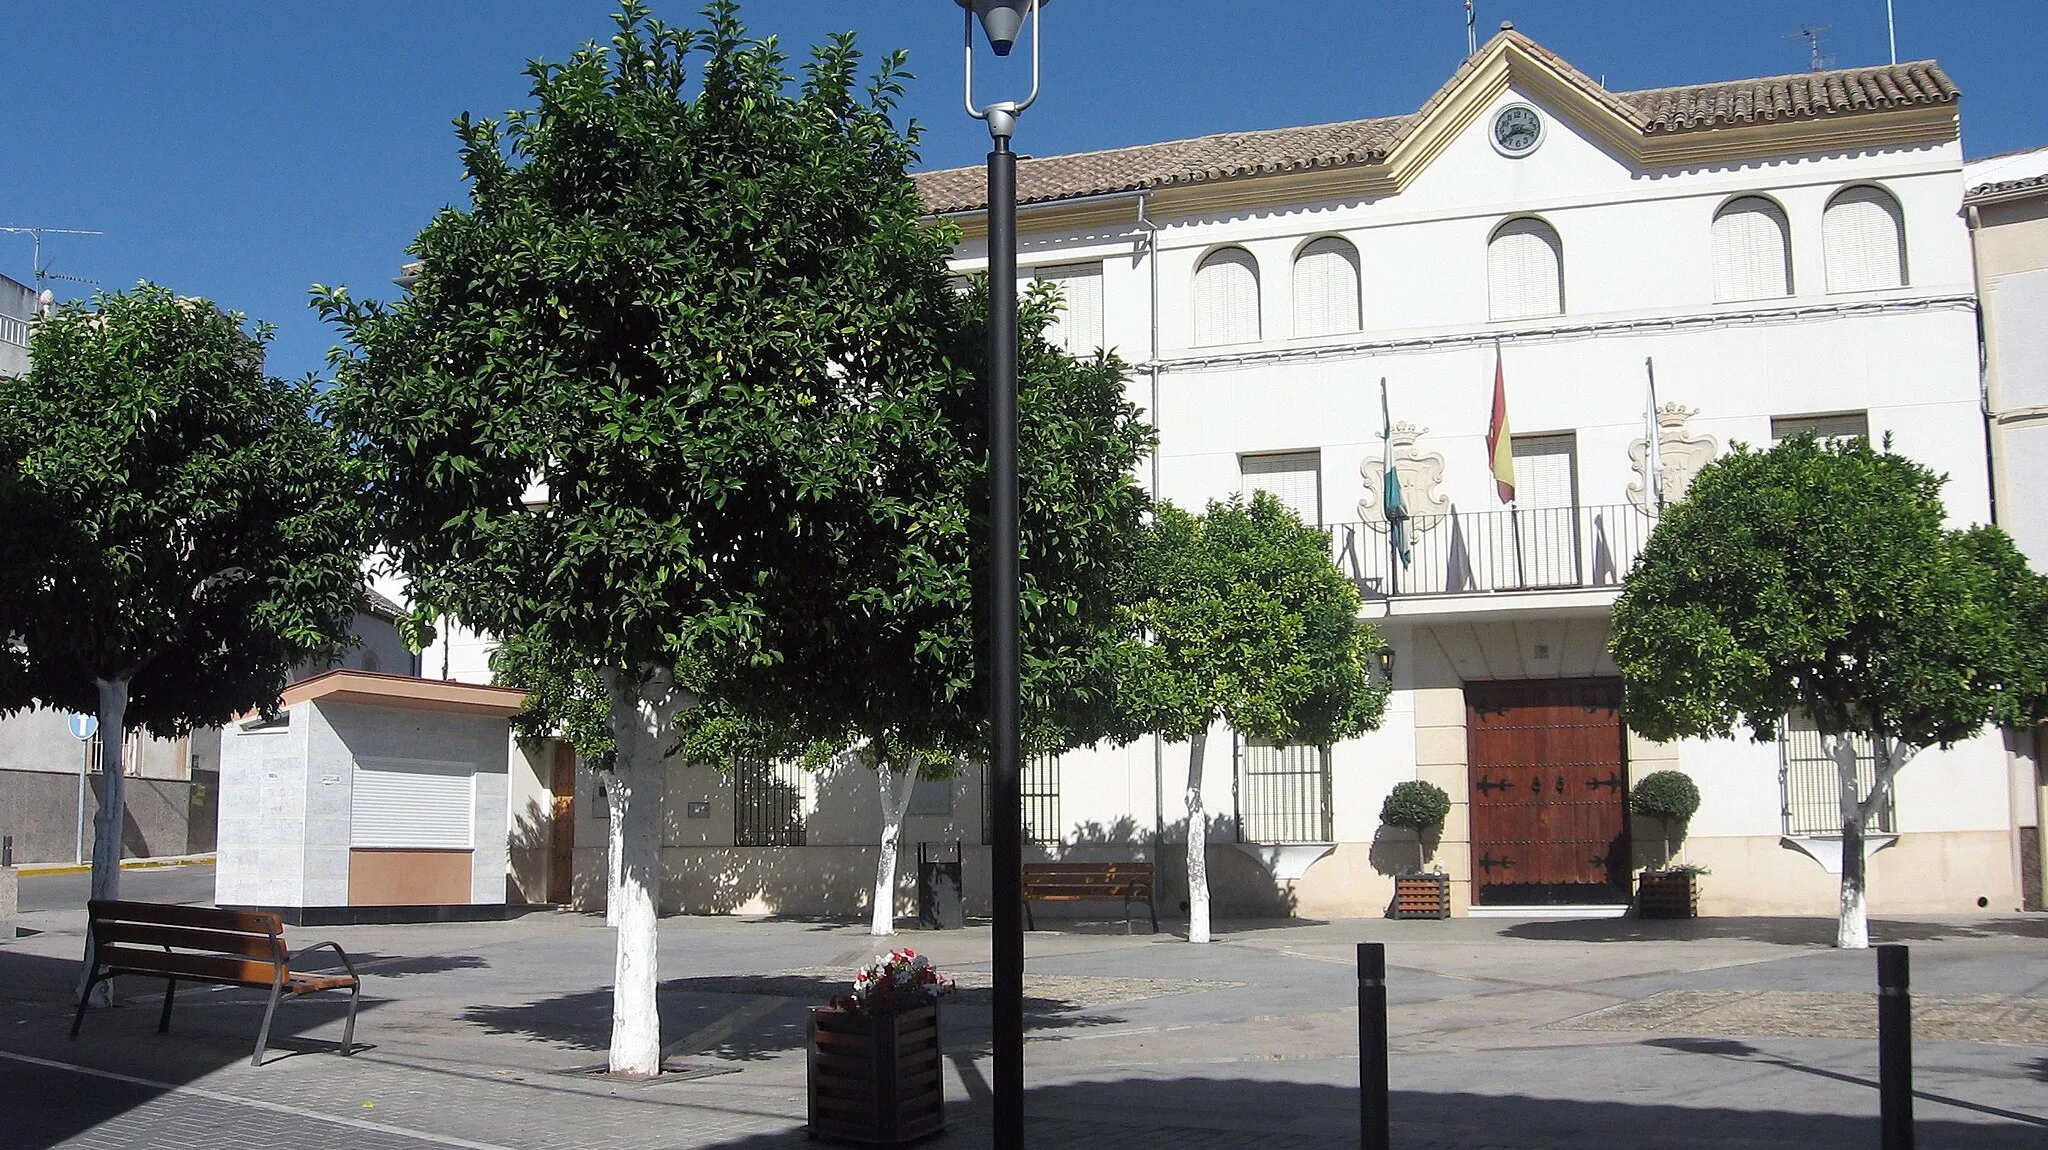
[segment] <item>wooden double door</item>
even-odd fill
[[[1610,903],[1627,901],[1630,868],[1625,743],[1619,712],[1621,684],[1613,680],[1543,680],[1466,683],[1473,901],[1478,906]]]

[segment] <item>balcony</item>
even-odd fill
[[[1410,520],[1410,563],[1404,566],[1390,554],[1384,522],[1326,524],[1335,562],[1368,599],[1462,596],[1572,589],[1618,588],[1639,556],[1654,521],[1632,503],[1570,507],[1513,509],[1417,516]]]

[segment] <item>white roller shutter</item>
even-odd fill
[[[1241,458],[1241,492],[1248,501],[1255,491],[1269,491],[1309,526],[1321,525],[1320,482],[1320,452],[1299,452],[1295,453],[1245,456]]]
[[[1194,341],[1197,345],[1225,344],[1257,341],[1260,337],[1259,286],[1256,264],[1250,253],[1236,247],[1213,252],[1202,262],[1195,276]]]
[[[364,847],[468,849],[474,847],[474,765],[464,762],[390,758],[358,758],[352,768],[351,846]]]
[[[1516,513],[1511,517],[1517,537],[1516,567],[1518,584],[1531,587],[1570,586],[1580,583],[1579,562],[1580,527],[1576,496],[1575,436],[1566,435],[1516,438],[1512,450],[1516,482]]]
[[[1490,315],[1495,321],[1563,314],[1563,297],[1561,244],[1554,230],[1538,219],[1511,220],[1494,234],[1488,249]]]
[[[1714,219],[1713,230],[1715,289],[1717,301],[1733,301],[1782,297],[1791,294],[1788,229],[1782,213],[1773,202],[1759,197],[1745,197],[1729,203]]]
[[[1345,240],[1327,236],[1307,244],[1296,259],[1293,271],[1294,331],[1296,336],[1318,336],[1358,331],[1361,325],[1360,292],[1360,271],[1356,250]]]
[[[1046,331],[1047,340],[1074,355],[1089,355],[1103,346],[1103,309],[1102,264],[1094,263],[1034,269],[1020,277],[1020,291],[1026,290],[1035,282],[1052,283],[1060,289],[1063,302],[1054,322]]]
[[[1906,283],[1902,217],[1897,202],[1888,194],[1872,186],[1847,189],[1832,200],[1825,211],[1823,225],[1828,291],[1839,293],[1902,287]]]

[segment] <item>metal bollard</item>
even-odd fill
[[[1366,1150],[1390,1150],[1387,999],[1385,981],[1386,966],[1384,943],[1357,943],[1359,1031],[1361,1146]]]
[[[13,863],[13,836],[0,836],[0,867],[11,867]]]
[[[1901,945],[1877,946],[1881,1139],[1882,1150],[1912,1150],[1914,1144],[1910,993],[1908,947]]]

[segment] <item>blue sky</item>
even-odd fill
[[[277,324],[271,371],[288,377],[321,370],[333,335],[304,304],[310,283],[346,283],[359,295],[388,295],[405,246],[438,207],[465,199],[450,120],[464,110],[491,116],[524,102],[526,59],[562,59],[583,41],[609,35],[612,0],[357,0],[344,4],[134,0],[15,0],[5,21],[10,99],[0,129],[0,224],[103,229],[104,237],[51,236],[44,251],[52,270],[119,289],[146,277]],[[1019,131],[1019,150],[1039,154],[1412,111],[1451,74],[1465,52],[1461,0],[1057,0],[1049,5],[1044,96]],[[1822,47],[1842,67],[1886,62],[1885,0],[1722,0],[1710,6],[1661,0],[1478,0],[1481,39],[1505,19],[1616,90],[1803,71],[1807,44],[1787,35],[1803,24],[1829,25]],[[2048,143],[2038,92],[2048,20],[2045,0],[1896,0],[1900,59],[1938,58],[1963,90],[1964,148],[1971,158]],[[916,75],[906,107],[926,128],[925,167],[980,163],[987,137],[960,109],[959,9],[949,0],[750,0],[742,10],[753,32],[777,34],[797,55],[832,30],[855,29],[870,52],[908,48]],[[32,269],[28,237],[0,235],[0,272],[26,282]],[[656,14],[676,24],[693,22],[699,3],[655,0]],[[77,283],[54,282],[61,296],[90,291]]]

